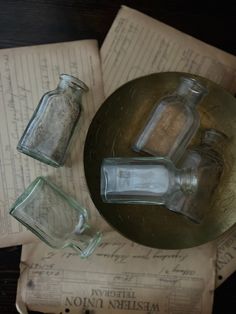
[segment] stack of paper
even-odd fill
[[[104,231],[104,241],[93,255],[87,260],[82,260],[71,251],[55,251],[41,243],[24,245],[22,253],[21,274],[18,285],[17,298],[18,310],[26,314],[28,309],[42,311],[46,313],[79,313],[87,308],[95,313],[125,313],[131,311],[141,313],[211,313],[214,287],[218,285],[236,269],[236,228],[232,229],[218,241],[195,248],[177,251],[156,250],[133,243],[112,231],[97,212],[89,196],[83,172],[83,147],[87,130],[92,118],[104,99],[120,86],[131,79],[154,72],[173,71],[182,71],[200,75],[210,79],[220,84],[231,92],[236,93],[236,57],[208,45],[138,12],[122,6],[101,48],[101,65],[96,41],[91,40],[13,49],[0,50],[0,95],[1,99],[0,148],[1,160],[0,169],[2,186],[0,186],[1,222],[0,247],[31,242],[35,239],[8,215],[8,208],[34,178],[39,175],[47,175],[68,193],[77,199],[86,207],[91,209],[94,224]],[[73,75],[83,80],[89,86],[90,91],[84,100],[84,112],[80,124],[79,138],[66,166],[56,170],[17,152],[15,147],[41,95],[56,86],[59,74],[64,72]]]

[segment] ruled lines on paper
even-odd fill
[[[97,42],[93,40],[86,40],[73,42],[0,50],[0,132],[0,211],[1,215],[0,246],[20,244],[29,240],[20,224],[8,214],[8,210],[15,200],[32,181],[39,175],[49,176],[52,180],[84,205],[95,209],[90,199],[85,181],[83,169],[83,146],[87,130],[91,120],[104,98],[99,56]],[[16,148],[18,142],[40,99],[45,92],[55,89],[59,81],[59,77],[61,73],[71,74],[79,78],[87,84],[90,90],[83,98],[83,113],[79,122],[79,128],[74,148],[65,167],[55,169],[18,152]]]
[[[138,77],[153,73],[168,71],[173,71],[188,72],[205,77],[221,85],[232,92],[236,93],[236,57],[222,51],[198,40],[173,28],[130,8],[123,6],[119,12],[101,48],[101,55],[105,94],[106,96],[110,95],[113,91],[126,82]]]

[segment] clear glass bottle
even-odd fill
[[[180,191],[170,198],[167,207],[171,210],[176,212],[182,214],[196,223],[201,223],[207,210],[210,207],[213,195],[219,183],[224,167],[223,150],[228,139],[225,134],[215,129],[205,129],[202,138],[200,145],[188,150],[180,161],[180,167],[190,167],[196,169],[198,176],[198,189],[191,195],[185,195]]]
[[[114,203],[145,204],[165,204],[170,196],[180,190],[184,193],[192,193],[197,188],[197,178],[194,171],[191,169],[176,169],[173,163],[169,159],[158,157],[141,157],[139,158],[108,158],[104,159],[101,168],[101,196],[104,202]]]
[[[62,166],[64,164],[71,140],[81,113],[81,98],[84,91],[88,91],[88,87],[80,80],[72,76],[66,74],[62,74],[57,88],[44,94],[39,103],[20,140],[16,148],[21,152],[26,154],[49,165],[56,167]]]
[[[199,115],[196,109],[196,107],[207,93],[207,89],[196,79],[187,77],[182,77],[180,83],[177,87],[176,91],[172,94],[164,97],[155,106],[153,111],[133,147],[136,152],[143,151],[155,156],[164,156],[169,158],[175,162],[179,159],[184,152],[187,146],[195,134],[199,126],[200,122]]]
[[[87,257],[92,253],[99,243],[101,239],[101,234],[93,229],[89,224],[89,220],[88,211],[77,203],[74,199],[70,197],[62,191],[55,185],[47,179],[43,177],[39,177],[33,181],[20,197],[16,201],[10,210],[10,214],[25,226],[44,242],[50,246],[58,249],[68,247],[72,248],[82,257]]]

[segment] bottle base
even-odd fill
[[[18,144],[17,149],[18,151],[27,155],[35,159],[48,165],[52,166],[56,168],[63,166],[64,163],[60,163],[55,161],[51,159],[47,156],[41,153],[41,155],[40,155],[32,150],[30,150],[27,148],[23,146],[19,146]]]

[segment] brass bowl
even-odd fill
[[[186,73],[165,72],[150,75],[136,79],[127,83],[114,92],[102,105],[96,114],[90,126],[86,139],[84,151],[84,160],[85,174],[89,190],[93,201],[99,212],[112,227],[131,240],[150,247],[165,249],[181,249],[200,245],[218,237],[232,226],[236,221],[236,165],[235,161],[236,153],[236,101],[233,96],[218,85],[204,78]],[[230,140],[224,152],[225,164],[224,173],[214,197],[213,203],[207,212],[203,223],[198,225],[191,222],[184,217],[168,210],[164,206],[109,204],[103,203],[100,194],[100,168],[103,157],[128,157],[141,156],[130,149],[139,131],[145,123],[147,118],[155,103],[164,95],[173,91],[179,82],[179,78],[184,75],[197,78],[208,87],[209,93],[198,107],[201,118],[201,128],[212,127],[224,132],[229,136]],[[191,144],[198,143],[200,131],[198,132]]]

